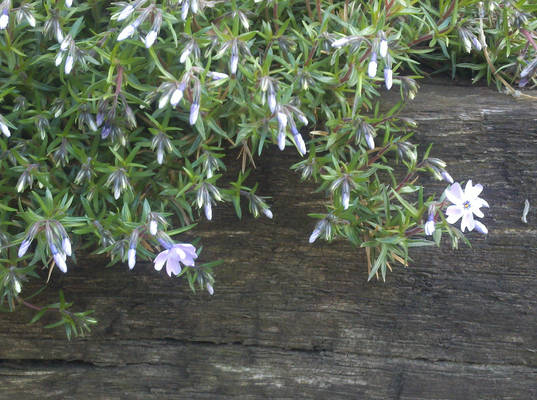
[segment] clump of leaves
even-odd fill
[[[296,147],[297,169],[304,179],[315,179],[327,196],[325,212],[311,215],[319,220],[310,239],[344,237],[368,254],[369,278],[385,276],[392,263],[407,265],[409,247],[439,244],[443,233],[448,233],[454,246],[465,236],[451,224],[462,218],[462,228],[486,233],[485,226],[472,218],[487,203],[478,198],[480,185],[467,185],[464,192],[457,182],[439,199],[425,198],[416,178],[425,171],[452,184],[444,163],[426,153],[420,155],[411,140],[415,123],[401,115],[403,105],[415,97],[419,87],[415,80],[424,74],[470,69],[474,80],[485,78],[514,95],[527,97],[513,86],[532,86],[537,72],[536,7],[532,2],[422,1],[272,1],[138,0],[126,2],[47,0],[38,2],[4,0],[0,5],[0,173],[0,295],[10,311],[24,305],[37,311],[33,323],[47,312],[60,313],[59,322],[50,326],[64,326],[68,337],[86,333],[95,321],[89,312],[73,313],[60,292],[60,302],[37,307],[21,294],[28,279],[39,277],[40,269],[49,267],[49,278],[55,266],[64,273],[73,267],[76,252],[106,254],[113,264],[125,261],[132,270],[138,259],[155,260],[155,267],[186,278],[193,289],[198,285],[213,293],[213,263],[199,264],[196,247],[173,239],[194,227],[199,217],[211,220],[218,202],[231,202],[241,218],[241,198],[246,198],[251,215],[272,218],[268,200],[262,196],[263,188],[246,184],[248,173],[267,146]],[[236,180],[224,181],[225,155],[240,153],[240,171]],[[400,90],[401,101],[387,111],[379,111],[384,90]]]

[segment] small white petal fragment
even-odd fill
[[[2,132],[6,137],[10,137],[11,135],[11,133],[8,126],[4,123],[0,121],[0,129]]]
[[[63,60],[64,52],[62,52],[60,51],[57,55],[55,59],[55,66],[57,66],[57,67],[61,64]]]
[[[530,203],[528,199],[526,199],[524,205],[523,213],[521,218],[522,222],[527,224],[527,216],[529,212],[530,208]]]
[[[331,45],[332,47],[339,48],[345,46],[350,40],[349,38],[345,37],[346,38],[341,38],[334,41]]]
[[[153,236],[157,234],[158,226],[158,224],[156,220],[151,220],[149,226],[149,230],[151,235],[153,235]]]
[[[20,293],[22,288],[21,287],[20,281],[18,279],[14,279],[14,283],[13,284],[15,292],[18,294]]]
[[[267,218],[271,219],[273,218],[273,214],[271,210],[268,208],[264,208],[266,209],[262,209],[264,210],[262,211]]]

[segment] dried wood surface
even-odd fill
[[[97,259],[83,259],[64,276],[56,275],[52,287],[62,287],[68,300],[75,301],[77,309],[95,308],[100,323],[91,336],[66,342],[63,332],[44,330],[40,324],[29,326],[31,311],[0,315],[0,399],[295,399],[537,399],[537,130],[537,105],[508,97],[487,88],[460,87],[441,81],[426,82],[405,115],[414,117],[420,124],[415,138],[424,152],[427,144],[434,141],[433,154],[449,162],[449,172],[461,182],[471,178],[485,186],[483,196],[492,205],[483,222],[489,227],[490,235],[469,234],[473,248],[414,249],[410,268],[396,267],[385,283],[368,282],[363,253],[346,242],[307,244],[315,223],[306,213],[322,211],[323,193],[313,193],[314,187],[301,184],[297,176],[287,168],[299,158],[295,151],[268,151],[255,172],[261,194],[271,196],[275,220],[245,218],[238,220],[231,208],[217,207],[213,223],[201,223],[195,233],[203,239],[203,260],[223,259],[225,263],[217,269],[216,294],[192,293],[184,282],[170,279],[152,269],[151,264],[138,264],[132,273],[124,266],[106,268]],[[533,204],[526,225],[520,221],[525,198]],[[429,192],[444,190],[444,184],[430,181]],[[42,301],[55,301],[55,291],[41,296]]]

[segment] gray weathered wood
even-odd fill
[[[138,264],[132,273],[125,265],[105,269],[97,259],[86,259],[64,276],[56,276],[53,286],[62,287],[67,298],[82,308],[96,308],[100,323],[91,337],[66,342],[62,332],[43,330],[41,325],[26,325],[33,313],[2,314],[0,333],[0,398],[16,399],[52,398],[71,399],[295,398],[450,399],[537,399],[537,212],[537,106],[493,92],[488,88],[458,87],[437,81],[426,83],[406,112],[420,123],[415,139],[424,146],[434,141],[433,153],[449,163],[449,172],[461,182],[471,178],[485,186],[483,197],[492,205],[484,220],[491,233],[486,237],[470,233],[473,248],[453,251],[448,247],[413,250],[414,261],[408,269],[397,267],[386,282],[366,282],[366,266],[361,251],[344,242],[308,244],[307,239],[315,223],[306,213],[322,211],[323,193],[313,193],[314,187],[301,184],[288,167],[299,158],[294,151],[268,151],[254,175],[261,185],[261,194],[273,197],[274,220],[237,220],[231,208],[217,207],[213,223],[202,223],[195,232],[203,239],[203,260],[224,259],[224,266],[218,267],[215,297],[204,293],[192,294],[185,282],[169,279],[146,264]],[[533,205],[525,225],[520,219],[526,197]],[[443,190],[444,184],[427,180],[430,192]],[[54,301],[44,293],[40,299]]]

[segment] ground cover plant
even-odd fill
[[[410,247],[438,245],[446,234],[454,247],[466,239],[464,231],[488,232],[480,220],[488,203],[480,197],[483,187],[465,176],[463,187],[450,176],[443,161],[433,156],[434,149],[419,149],[411,142],[416,123],[404,115],[403,105],[417,96],[419,78],[433,74],[465,75],[475,81],[483,80],[509,95],[535,100],[520,88],[534,86],[537,69],[537,6],[530,1],[268,1],[140,0],[125,2],[51,0],[30,2],[4,0],[0,5],[0,294],[4,311],[27,307],[37,311],[31,323],[52,312],[59,318],[47,327],[63,326],[68,337],[87,333],[95,322],[91,310],[79,311],[60,294],[57,304],[34,304],[24,289],[29,279],[45,280],[76,267],[76,254],[105,254],[112,264],[134,268],[139,260],[153,261],[155,270],[186,279],[192,288],[201,287],[214,294],[214,262],[199,263],[200,242],[185,243],[183,232],[193,229],[200,218],[211,220],[219,202],[231,202],[239,218],[247,211],[255,217],[273,218],[269,199],[263,197],[263,187],[248,183],[248,175],[268,147],[295,148],[297,161],[293,168],[306,180],[314,180],[326,197],[325,212],[313,215],[310,240],[345,238],[368,257],[367,279],[385,279],[389,269],[408,264]],[[418,178],[426,172],[446,182],[446,190],[438,198],[426,196]],[[239,174],[230,181],[223,178],[225,155],[238,155]],[[381,95],[389,90],[400,92],[400,101],[386,112]]]

